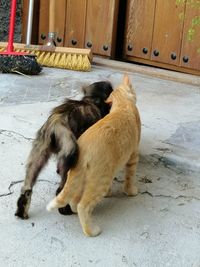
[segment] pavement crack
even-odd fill
[[[24,182],[22,181],[24,180],[21,180],[17,181],[12,181],[9,186],[8,189],[9,192],[7,193],[1,194],[0,197],[4,197],[10,195],[14,193],[14,191],[11,191],[12,187],[16,184]]]
[[[10,195],[14,193],[14,190],[12,190],[13,186],[17,185],[16,184],[24,182],[24,180],[19,180],[17,181],[12,181],[9,186],[8,188],[8,192],[6,193],[0,194],[0,198],[3,197],[9,196]],[[59,184],[58,182],[54,182],[47,180],[43,179],[39,179],[39,180],[36,181],[39,182],[44,182],[49,183],[55,185]]]
[[[19,136],[25,139],[25,140],[32,141],[35,139],[31,138],[30,138],[23,135],[17,132],[9,130],[1,129],[0,130],[0,134],[8,133],[9,134],[14,134]]]
[[[140,192],[141,195],[146,194],[153,198],[156,197],[154,198],[158,198],[160,197],[174,199],[174,200],[181,199],[192,200],[192,199],[200,201],[200,198],[199,198],[192,196],[179,195],[175,197],[176,196],[167,195],[157,194],[153,194],[150,192],[146,190],[147,191]]]

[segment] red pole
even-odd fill
[[[13,44],[14,38],[14,34],[15,22],[16,12],[16,8],[17,0],[11,0],[11,6],[10,17],[9,32],[9,36],[7,48],[7,52],[13,52],[14,48]]]

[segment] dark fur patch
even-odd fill
[[[61,175],[62,170],[64,170],[66,174],[68,170],[74,166],[77,162],[79,153],[79,149],[77,144],[76,142],[73,148],[70,153],[66,156],[67,155],[63,155],[60,159],[59,157],[57,168],[57,173]]]
[[[70,205],[66,205],[65,207],[61,208],[58,209],[59,213],[63,215],[70,215],[74,213],[72,211]]]
[[[58,153],[59,149],[59,147],[56,141],[56,138],[55,133],[51,133],[50,140],[51,138],[51,144],[50,142],[51,150],[52,151],[54,151],[54,153]]]
[[[74,167],[77,162],[79,154],[79,148],[76,142],[72,150],[68,156],[67,156],[66,160],[69,167],[70,168]]]
[[[84,101],[84,105],[78,106],[75,107],[68,116],[68,120],[70,127],[76,138],[78,138],[83,132],[100,119],[102,118],[101,114],[99,110],[93,103],[85,102]]]
[[[17,206],[18,208],[15,214],[15,216],[17,216],[23,219],[28,219],[28,215],[26,214],[25,213],[25,208],[28,203],[30,200],[32,192],[32,190],[27,190],[23,193],[25,194],[21,194],[20,197],[17,202]]]

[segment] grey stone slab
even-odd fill
[[[55,266],[114,266],[118,267],[129,266],[145,266],[196,267],[200,266],[200,212],[199,151],[200,87],[154,78],[140,74],[133,73],[129,74],[137,93],[137,104],[142,118],[142,134],[140,148],[140,158],[136,178],[139,190],[139,195],[133,198],[124,196],[121,191],[123,172],[118,175],[113,183],[112,197],[104,199],[100,205],[95,209],[94,216],[103,231],[99,237],[93,238],[87,238],[83,235],[77,215],[67,216],[62,216],[56,212],[50,213],[46,212],[46,205],[54,196],[59,180],[56,170],[56,163],[54,157],[50,160],[49,164],[41,174],[34,189],[29,220],[22,221],[14,217],[17,200],[25,173],[25,165],[31,146],[32,141],[38,128],[43,124],[52,108],[61,103],[65,97],[79,99],[82,95],[81,90],[82,86],[100,80],[110,80],[114,86],[120,83],[124,72],[106,68],[94,67],[90,73],[44,68],[42,75],[29,78],[23,76],[7,74],[0,76],[0,153],[1,163],[0,174],[1,178],[0,185],[0,266]]]

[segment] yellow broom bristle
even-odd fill
[[[82,55],[59,53],[53,52],[55,53],[46,52],[42,52],[37,58],[38,63],[39,63],[44,66],[52,67],[63,68],[73,70],[78,70],[87,71],[91,69],[91,65],[87,55]]]
[[[68,49],[69,52],[65,53],[62,47],[61,53],[58,49],[57,52],[53,51],[40,51],[38,48],[34,49],[33,46],[25,48],[22,44],[13,44],[20,47],[15,49],[16,52],[25,52],[29,54],[35,54],[37,58],[37,62],[43,66],[60,68],[73,70],[84,71],[90,71],[91,69],[91,61],[90,63],[91,53],[90,55],[83,52],[83,54],[82,55],[79,51],[77,55],[73,49]],[[0,51],[2,51],[6,50],[7,43],[0,43]]]

